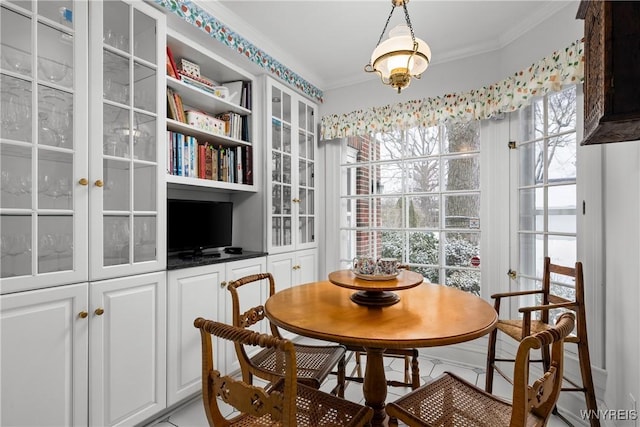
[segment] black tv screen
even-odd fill
[[[233,204],[229,202],[222,202],[174,199],[168,199],[167,205],[168,253],[185,252],[200,254],[205,249],[226,247],[232,245],[232,230]]]

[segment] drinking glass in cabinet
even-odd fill
[[[307,219],[306,217],[303,217],[299,218],[299,236],[298,238],[300,243],[306,243],[308,242],[307,237]]]
[[[279,153],[274,152],[273,154],[272,152],[272,180],[275,182],[282,182],[282,176],[281,178],[282,171],[282,167],[281,154]]]
[[[299,176],[298,178],[300,187],[301,186],[306,186],[307,184],[307,162],[301,159],[300,158],[298,167],[299,171]]]
[[[272,191],[272,213],[276,214],[280,214],[281,212],[282,197],[281,196],[281,186],[278,184],[273,184]]]
[[[104,43],[122,51],[129,52],[129,5],[123,2],[117,1],[107,1],[102,3],[103,11]]]
[[[31,217],[24,215],[0,215],[0,259],[1,257],[0,277],[4,278],[9,277],[27,275],[31,274]]]
[[[149,161],[156,161],[156,117],[136,112],[134,115],[135,122],[133,127],[130,132],[132,140],[128,141],[129,145],[133,142],[134,150],[134,159]]]
[[[306,207],[307,209],[307,194],[306,189],[300,189],[299,194],[299,201],[298,203],[299,207],[298,211],[299,215],[305,215],[307,212]]]
[[[134,262],[139,262],[155,260],[156,258],[156,216],[134,216]]]
[[[38,27],[38,77],[44,81],[69,88],[73,87],[73,42],[72,35],[39,22]]]
[[[65,148],[73,148],[73,94],[44,86],[38,86],[38,143],[42,145],[58,146]]]
[[[3,208],[28,209],[32,208],[32,168],[31,164],[32,152],[29,147],[25,147],[2,143],[0,146],[0,164],[1,168],[0,193],[0,203]]]
[[[104,245],[103,249],[104,253],[104,266],[123,264],[129,262],[129,241],[130,237],[129,220],[129,216],[106,216],[104,219]]]
[[[73,216],[50,215],[52,216],[40,216],[38,219],[38,273],[42,273],[73,270]]]
[[[27,76],[31,76],[32,69],[31,40],[31,33],[19,30],[30,27],[31,20],[27,17],[2,6],[0,9],[0,41],[0,64],[2,69]]]
[[[73,165],[73,153],[51,151],[42,149],[38,151],[38,179],[37,183],[38,199],[38,205],[39,209],[73,209],[73,171],[71,166]]]
[[[290,215],[291,213],[291,205],[292,201],[291,192],[291,187],[289,186],[283,186],[283,207],[282,212],[286,215]]]
[[[134,107],[151,112],[156,112],[156,70],[136,62],[134,65]]]
[[[282,234],[281,218],[279,217],[276,217],[272,218],[272,245],[276,246],[280,246],[282,243],[281,232]]]
[[[0,44],[0,57],[2,61],[2,68],[10,71],[29,76],[31,73],[31,56],[29,52],[17,49],[5,44]]]
[[[120,107],[108,105],[104,105],[103,114],[103,154],[108,156],[121,157],[129,157],[129,134],[131,130],[129,119],[129,110]]]
[[[103,95],[104,99],[122,104],[129,104],[129,59],[113,52],[105,51],[103,57]]]
[[[0,137],[20,141],[31,142],[32,138],[31,125],[31,115],[32,111],[31,98],[32,91],[30,82],[5,75],[0,75]]]
[[[302,158],[306,158],[307,156],[306,134],[304,131],[299,131],[298,140],[298,156]]]

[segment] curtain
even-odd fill
[[[563,50],[556,51],[528,67],[503,80],[482,88],[462,93],[456,93],[359,110],[344,114],[323,116],[321,122],[321,140],[368,135],[373,133],[398,131],[418,126],[429,127],[449,121],[466,121],[487,119],[502,113],[514,111],[526,105],[532,97],[560,90],[564,84],[576,84],[584,81],[584,64],[583,43],[580,39]]]

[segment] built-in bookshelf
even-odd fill
[[[255,127],[255,118],[252,111],[255,77],[232,64],[180,33],[169,31],[167,38],[167,118],[166,122],[167,176],[168,183],[231,191],[258,192],[253,173],[255,158],[253,154],[253,139]]]

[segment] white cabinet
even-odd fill
[[[13,292],[161,270],[167,265],[164,241],[165,224],[164,145],[157,143],[165,128],[164,67],[157,67],[164,60],[165,16],[150,5],[135,1],[86,2],[78,0],[66,2],[23,1],[3,2],[0,8],[2,48],[0,54],[0,90],[2,119],[0,123],[0,158],[2,173],[0,185],[0,216],[2,293]]]
[[[198,317],[215,320],[225,320],[218,317],[218,302],[227,289],[221,289],[220,284],[225,281],[225,264],[212,264],[212,265],[168,271],[168,308],[167,401],[168,405],[172,405],[188,397],[201,390],[201,376],[202,372],[200,335],[193,325],[194,320]],[[221,360],[220,354],[216,347],[214,354],[216,366],[220,366]]]
[[[311,282],[316,281],[318,273],[317,249],[309,249],[307,250],[270,255],[267,258],[267,271],[273,275],[277,292],[298,285]],[[280,328],[279,330],[283,337],[291,339],[297,335]]]
[[[266,271],[266,262],[264,257],[248,259],[169,271],[168,276],[168,305],[167,404],[171,405],[191,396],[201,390],[201,345],[199,332],[193,325],[193,320],[200,317],[232,324],[231,298],[226,286],[228,282],[245,276]],[[214,340],[214,360],[217,369],[223,372],[231,372],[238,369],[234,347],[226,341]],[[258,304],[258,299],[262,297],[261,293],[252,292],[252,303]]]
[[[90,425],[101,426],[132,425],[145,420],[166,407],[166,272],[152,273],[90,283],[90,345],[89,352],[90,366],[89,377]]]
[[[166,273],[158,272],[129,277],[22,292],[0,296],[0,302],[2,307],[0,329],[2,355],[0,373],[2,380],[2,425],[44,425],[59,426],[96,425],[103,426],[130,425],[144,420],[166,407],[166,346]],[[33,402],[38,402],[36,411]]]
[[[267,210],[269,217],[267,224],[268,253],[280,253],[317,247],[317,193],[316,188],[317,128],[316,124],[317,106],[289,88],[266,76],[265,80],[266,94],[266,113],[267,125],[266,140],[268,149],[266,154],[267,168]]]
[[[88,422],[87,392],[88,386],[88,342],[89,320],[87,313],[87,283],[0,296],[0,337],[1,341],[0,370],[0,399],[0,426],[86,426]]]
[[[268,271],[274,276],[276,287],[276,292],[297,285],[316,281],[318,268],[317,257],[317,249],[310,249],[301,251],[278,254],[268,256]]]

